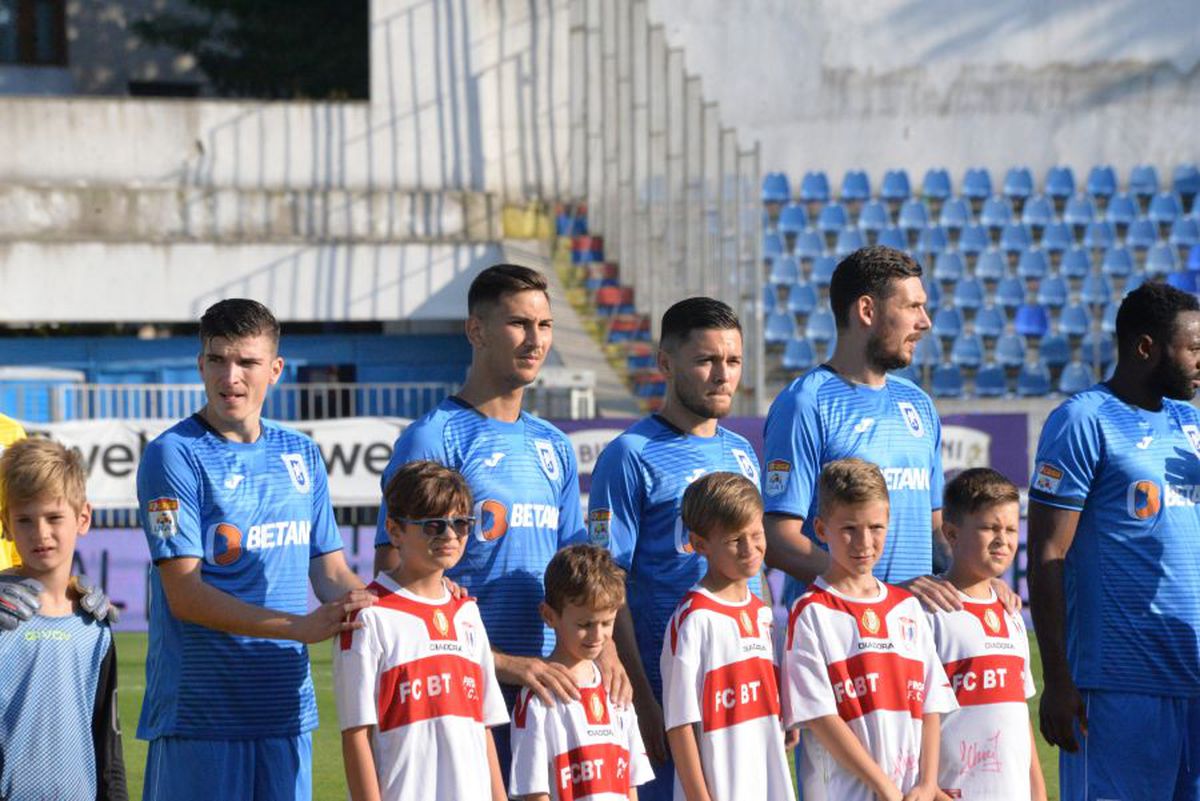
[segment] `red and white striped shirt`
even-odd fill
[[[382,798],[386,801],[420,801],[431,798],[490,798],[491,786],[485,728],[508,722],[508,716],[495,675],[488,637],[473,599],[454,599],[448,592],[439,600],[424,599],[400,588],[383,572],[368,588],[380,597],[377,603],[357,614],[365,628],[344,633],[335,641],[333,671],[340,729],[373,726],[372,745]]]
[[[509,793],[515,797],[546,793],[555,801],[627,801],[630,788],[652,780],[654,775],[642,741],[634,709],[614,706],[606,695],[598,668],[590,685],[579,687],[580,699],[567,703],[558,700],[549,708],[527,688],[521,691],[513,711],[512,736],[512,758]]]
[[[872,757],[903,793],[917,784],[921,749],[922,715],[930,713],[945,713],[958,708],[936,652],[931,629],[919,602],[906,590],[877,581],[878,593],[870,598],[853,598],[840,593],[819,577],[791,608],[784,662],[784,721],[789,727],[822,717],[839,715]],[[851,801],[874,801],[875,795],[854,775],[837,763],[808,730],[804,730],[801,766],[804,799]]]
[[[1031,737],[1027,699],[1036,693],[1031,671],[1028,636],[1020,616],[1009,614],[994,593],[986,601],[959,594],[965,608],[959,611],[929,613],[938,653],[961,709],[946,716],[942,723],[939,785],[950,797],[974,801],[1028,801],[1030,797]]]
[[[763,801],[789,801],[794,797],[783,744],[777,671],[772,640],[772,611],[750,592],[742,603],[726,603],[697,585],[685,595],[670,620],[661,658],[665,725],[667,729],[699,723],[698,743],[706,784],[713,801],[734,801],[751,798]],[[685,798],[677,775],[673,794],[677,801]]]

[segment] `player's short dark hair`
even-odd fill
[[[551,558],[544,575],[545,597],[546,604],[560,614],[568,603],[602,610],[617,609],[625,603],[625,573],[615,562],[607,549],[587,544],[576,544],[561,549]]]
[[[701,296],[688,298],[677,302],[667,309],[662,318],[660,330],[660,346],[666,350],[674,350],[686,341],[691,332],[695,330],[736,330],[741,333],[742,329],[738,318],[732,308],[722,301]]]
[[[265,334],[278,349],[280,334],[280,326],[272,312],[265,306],[257,301],[249,299],[233,298],[219,301],[208,308],[200,320],[200,338],[202,346],[215,337],[236,340]]]
[[[394,520],[433,518],[460,514],[469,515],[473,505],[472,493],[464,477],[456,471],[430,460],[420,460],[405,463],[390,478],[384,491],[384,497],[388,517]]]
[[[959,525],[966,515],[973,514],[999,504],[1019,503],[1019,492],[1017,487],[997,470],[981,467],[964,470],[952,479],[945,487],[944,494],[943,514],[945,519]]]
[[[913,277],[921,277],[922,269],[919,263],[905,252],[886,246],[876,245],[858,249],[842,259],[833,272],[829,287],[830,303],[837,329],[843,330],[848,327],[851,306],[862,296],[868,295],[877,301],[884,301],[893,293],[895,281]]]
[[[1133,348],[1141,335],[1149,335],[1155,343],[1164,344],[1173,336],[1179,312],[1200,311],[1200,303],[1196,296],[1159,281],[1151,281],[1143,284],[1125,296],[1118,309],[1116,320],[1116,335],[1119,349],[1123,351]]]
[[[818,514],[824,518],[839,506],[853,506],[875,501],[890,503],[886,482],[880,468],[875,464],[857,457],[849,457],[829,462],[823,467],[818,480]]]
[[[713,534],[739,531],[760,518],[763,512],[763,502],[757,486],[743,475],[730,472],[713,472],[705,475],[690,484],[684,492],[681,505],[681,518],[688,531],[706,539]]]
[[[478,274],[472,282],[468,292],[468,315],[474,315],[488,305],[498,302],[502,296],[527,291],[542,291],[549,300],[548,283],[543,274],[529,267],[506,263],[500,263],[487,268]]]

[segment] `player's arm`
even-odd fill
[[[97,789],[96,801],[128,801],[128,794],[117,705],[117,662],[115,650],[115,641],[110,639],[107,651],[101,663],[93,710],[92,733],[96,767]]]
[[[808,585],[818,576],[826,572],[829,566],[829,555],[802,531],[804,518],[776,513],[767,513],[764,517],[764,527],[767,541],[766,562],[769,567],[783,570],[804,586]]]
[[[1082,698],[1071,677],[1065,649],[1065,617],[1064,562],[1075,536],[1080,514],[1077,510],[1061,508],[1031,500],[1028,511],[1028,575],[1033,623],[1043,663],[1044,688],[1040,705],[1040,728],[1047,741],[1070,752],[1079,749],[1074,732],[1075,720],[1079,721],[1082,732],[1086,735],[1086,713]]]
[[[669,729],[666,734],[674,759],[675,767],[686,801],[712,801],[704,777],[699,749],[694,730],[694,724],[689,723]]]
[[[352,801],[382,801],[373,753],[371,747],[371,726],[360,726],[344,730],[342,734],[342,750],[349,794]]]
[[[616,617],[612,641],[621,661],[625,667],[633,690],[633,701],[641,735],[648,756],[657,764],[663,764],[669,757],[666,743],[662,708],[656,699],[637,645],[632,615],[627,606],[623,604]]]
[[[1036,745],[1036,738],[1030,722],[1031,764],[1030,773],[1031,801],[1047,801],[1048,797],[1046,785]]]
[[[874,760],[846,723],[837,714],[808,720],[804,723],[840,766],[857,777],[862,782],[879,798],[888,801],[902,801],[904,795]]]
[[[555,697],[567,703],[580,697],[574,678],[566,667],[557,663],[549,662],[537,657],[526,657],[507,654],[492,646],[496,676],[501,683],[527,687],[549,707],[553,706]]]
[[[346,561],[344,550],[338,550],[310,559],[309,576],[315,595],[324,603],[353,596],[358,600],[368,600],[372,595],[365,591],[363,582],[350,568]]]
[[[940,743],[940,713],[925,713],[923,719],[918,780],[917,784],[903,796],[904,801],[935,801],[938,790],[937,780]]]
[[[210,585],[203,580],[200,559],[191,556],[158,561],[156,565],[171,612],[178,619],[228,633],[261,638],[293,640],[306,643],[319,642],[341,632],[361,628],[361,623],[349,620],[350,615],[372,603],[364,599],[348,600],[344,599],[325,603],[309,614],[302,616],[276,611],[242,601]]]

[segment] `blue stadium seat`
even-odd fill
[[[907,172],[903,169],[885,171],[879,195],[884,202],[903,202],[911,197],[911,188]]]
[[[808,370],[815,364],[816,358],[812,344],[807,339],[793,339],[787,342],[781,361],[783,368],[789,371],[800,372]]]
[[[764,233],[762,241],[762,257],[764,261],[769,261],[784,255],[784,243],[782,237],[775,233]]]
[[[1106,220],[1116,226],[1128,226],[1137,217],[1139,212],[1137,204],[1130,195],[1123,193],[1117,193],[1109,201],[1105,216]]]
[[[814,230],[807,229],[799,233],[796,240],[793,253],[799,259],[803,261],[812,261],[824,254],[825,247],[824,239],[821,234]]]
[[[931,384],[932,393],[935,397],[944,398],[958,398],[963,396],[964,382],[962,374],[958,366],[951,364],[939,364],[933,370]]]
[[[952,363],[965,370],[974,370],[980,367],[983,362],[984,352],[984,345],[980,336],[976,334],[964,333],[955,338],[950,353],[950,359]]]
[[[1072,395],[1089,388],[1094,383],[1092,369],[1078,361],[1073,361],[1064,368],[1059,380],[1058,391],[1065,395]]]
[[[1069,279],[1082,279],[1093,273],[1091,257],[1088,251],[1079,247],[1074,247],[1065,252],[1059,267],[1060,274]]]
[[[1071,359],[1071,347],[1066,337],[1060,334],[1049,334],[1042,339],[1038,346],[1039,357],[1051,370],[1064,367]]]
[[[1152,246],[1147,253],[1145,268],[1148,275],[1155,277],[1162,277],[1178,269],[1178,263],[1177,250],[1169,244],[1159,243]]]
[[[1110,165],[1096,165],[1090,170],[1086,184],[1086,192],[1094,198],[1099,197],[1111,197],[1117,190],[1118,184],[1115,171]]]
[[[1101,316],[1100,329],[1103,333],[1111,335],[1115,334],[1115,330],[1116,318],[1119,307],[1119,303],[1113,302],[1105,306]]]
[[[1071,304],[1063,308],[1059,316],[1057,328],[1059,332],[1071,338],[1080,338],[1089,332],[1091,325],[1091,316],[1088,310],[1081,304]]]
[[[988,249],[979,256],[974,269],[974,276],[987,283],[993,283],[1003,280],[1007,275],[1007,264],[1004,256],[998,249]]]
[[[926,335],[919,340],[914,351],[913,363],[917,368],[939,364],[942,360],[942,347],[940,339],[936,336]]]
[[[923,201],[912,199],[903,203],[899,212],[898,225],[901,229],[906,231],[923,229],[929,224],[928,211]]]
[[[978,224],[972,224],[963,228],[960,235],[959,250],[965,255],[977,255],[987,250],[990,246],[990,237],[986,228]]]
[[[1083,245],[1088,248],[1102,250],[1112,247],[1116,242],[1116,233],[1112,224],[1107,221],[1096,220],[1086,226],[1083,238]]]
[[[1128,185],[1130,194],[1137,198],[1147,198],[1154,195],[1158,192],[1159,183],[1156,169],[1151,165],[1135,165],[1131,170]]]
[[[927,275],[922,279],[922,283],[927,295],[926,306],[927,309],[935,309],[941,306],[943,295],[940,285],[935,281],[930,280]]]
[[[1045,227],[1042,236],[1041,247],[1049,253],[1060,253],[1070,248],[1074,242],[1074,238],[1068,225],[1062,222],[1052,222]]]
[[[839,196],[842,202],[864,202],[871,197],[870,183],[866,171],[850,169],[844,173]]]
[[[1051,378],[1049,370],[1044,362],[1039,361],[1022,365],[1017,377],[1017,397],[1041,397],[1049,394],[1051,390]]]
[[[1038,304],[1022,303],[1016,310],[1014,318],[1014,330],[1017,334],[1031,338],[1039,338],[1047,334],[1050,328],[1049,316],[1046,309]]]
[[[1005,334],[998,338],[994,348],[994,359],[1001,367],[1010,368],[1016,367],[1024,363],[1026,355],[1026,344],[1024,338],[1016,334]]]
[[[807,339],[815,343],[827,344],[832,342],[837,338],[835,320],[831,311],[827,308],[821,308],[813,311],[810,315],[805,326],[804,335]]]
[[[771,313],[775,311],[777,303],[774,287],[767,285],[763,285],[762,298],[764,315],[769,317]]]
[[[1026,167],[1012,167],[1007,171],[1004,181],[1002,191],[1003,195],[1011,200],[1023,200],[1033,195],[1034,183],[1031,171]]]
[[[965,273],[965,269],[962,257],[958,252],[939,252],[934,260],[933,278],[942,284],[955,283],[962,279]]]
[[[818,300],[816,291],[812,284],[806,283],[797,283],[792,286],[789,292],[787,303],[787,310],[795,315],[809,315],[817,305]]]
[[[789,256],[773,258],[768,280],[771,284],[789,286],[797,282],[800,277],[799,267],[795,259]]]
[[[821,210],[815,227],[824,234],[834,234],[840,231],[848,225],[848,215],[844,206],[839,203],[827,203]]]
[[[1103,306],[1111,302],[1113,293],[1108,279],[1104,276],[1089,274],[1084,278],[1080,293],[1081,302],[1090,306]]]
[[[1091,199],[1083,195],[1075,195],[1068,199],[1062,215],[1063,222],[1074,227],[1083,227],[1093,222],[1096,215],[1094,203]]]
[[[995,292],[995,302],[1003,308],[1009,311],[1015,310],[1023,304],[1025,299],[1025,286],[1023,281],[1014,277],[1006,277],[997,284]]]
[[[1189,217],[1178,217],[1171,227],[1168,241],[1177,247],[1191,247],[1200,243],[1200,226],[1195,218]]]
[[[1021,221],[1032,228],[1044,229],[1054,221],[1054,210],[1051,202],[1045,195],[1039,195],[1029,198],[1026,202],[1022,212]]]
[[[839,260],[853,252],[863,247],[866,243],[863,232],[856,228],[848,227],[841,230],[838,234],[834,250],[834,254]]]
[[[820,256],[814,260],[811,268],[810,277],[811,282],[819,287],[828,287],[838,262],[833,256]]]
[[[878,237],[877,244],[893,248],[899,250],[903,250],[907,248],[907,239],[903,231],[898,226],[890,226],[880,232]]]
[[[931,168],[926,171],[922,184],[922,194],[926,199],[946,201],[951,197],[952,192],[951,179],[948,171],[943,168]]]
[[[1007,394],[1007,383],[1004,370],[1001,366],[994,364],[987,364],[976,373],[974,385],[974,395],[981,397],[1002,397]]]
[[[1158,225],[1169,225],[1182,215],[1182,203],[1177,194],[1173,192],[1162,192],[1154,195],[1149,204],[1147,215],[1150,220]]]
[[[1101,373],[1105,373],[1114,360],[1115,356],[1115,346],[1113,336],[1098,332],[1093,332],[1086,336],[1080,346],[1080,360],[1086,365],[1098,365]]]
[[[1196,294],[1198,290],[1197,283],[1197,273],[1189,270],[1184,270],[1171,273],[1166,276],[1166,283],[1182,291]]]
[[[948,238],[945,230],[938,225],[931,225],[920,231],[917,246],[917,252],[931,256],[942,253],[948,248]]]
[[[1075,191],[1075,181],[1072,169],[1068,166],[1052,166],[1047,173],[1045,183],[1045,194],[1051,198],[1064,200],[1071,197]]]
[[[983,200],[992,196],[992,184],[989,172],[986,168],[970,168],[965,171],[961,189],[961,195],[970,200]]]
[[[1123,278],[1128,276],[1133,272],[1134,262],[1130,252],[1126,247],[1115,246],[1107,249],[1104,254],[1101,264],[1101,274],[1116,278]]]
[[[1028,227],[1021,223],[1013,223],[1005,224],[1001,232],[999,243],[1000,249],[1007,253],[1020,253],[1032,246],[1032,237]]]
[[[961,314],[958,309],[950,307],[943,307],[937,309],[933,316],[933,330],[936,335],[944,340],[952,340],[961,334],[963,329],[963,322]]]
[[[984,287],[977,278],[966,277],[956,283],[953,292],[953,302],[955,307],[964,311],[972,311],[982,307],[985,296]]]
[[[905,367],[890,371],[889,374],[898,378],[901,378],[920,386],[922,382],[919,370],[911,364]]]
[[[1173,172],[1172,187],[1173,191],[1180,195],[1185,213],[1195,213],[1194,197],[1200,192],[1200,168],[1195,164],[1183,164],[1175,167]]]
[[[986,200],[980,213],[980,223],[988,229],[998,229],[1008,224],[1012,217],[1012,210],[1007,200],[999,197],[991,197]]]
[[[794,319],[791,314],[778,310],[773,312],[768,316],[764,326],[764,342],[769,345],[783,345],[794,337],[795,329]]]
[[[1039,249],[1033,248],[1021,252],[1017,266],[1017,277],[1030,281],[1039,281],[1048,275],[1049,269],[1048,260],[1044,252]]]
[[[986,340],[993,340],[1004,334],[1006,323],[1004,313],[998,307],[989,305],[981,308],[977,311],[974,322],[974,331]]]
[[[830,186],[827,176],[823,171],[811,171],[805,173],[802,179],[799,196],[800,201],[806,203],[827,203],[831,197]]]
[[[1188,252],[1186,262],[1186,267],[1189,271],[1196,272],[1200,272],[1200,245],[1192,245]]]
[[[890,225],[890,217],[884,205],[877,201],[872,201],[865,204],[860,212],[858,220],[858,227],[864,232],[877,234]]]
[[[786,174],[781,172],[771,172],[764,175],[762,186],[762,203],[787,203],[791,198],[790,185]]]
[[[808,217],[804,206],[796,203],[789,203],[781,208],[777,226],[780,233],[798,235],[808,227]]]
[[[1135,290],[1148,280],[1146,274],[1142,272],[1135,272],[1126,278],[1122,290],[1123,296],[1127,295]]]
[[[1060,276],[1049,276],[1041,280],[1037,292],[1037,303],[1051,309],[1062,309],[1066,304],[1069,297],[1069,288],[1066,280]]]
[[[1125,242],[1127,246],[1135,250],[1147,250],[1155,244],[1158,237],[1155,223],[1145,217],[1133,221],[1126,233]]]
[[[938,223],[948,230],[961,230],[971,223],[970,211],[965,201],[960,198],[951,197],[945,201],[940,211]]]

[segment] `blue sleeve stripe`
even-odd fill
[[[1034,489],[1030,489],[1028,495],[1030,500],[1033,500],[1047,506],[1074,511],[1080,511],[1083,509],[1086,499],[1082,497],[1068,497],[1054,496],[1039,490]]]
[[[318,553],[310,556],[310,561],[323,557],[330,554],[345,550],[344,546],[342,546]]]

